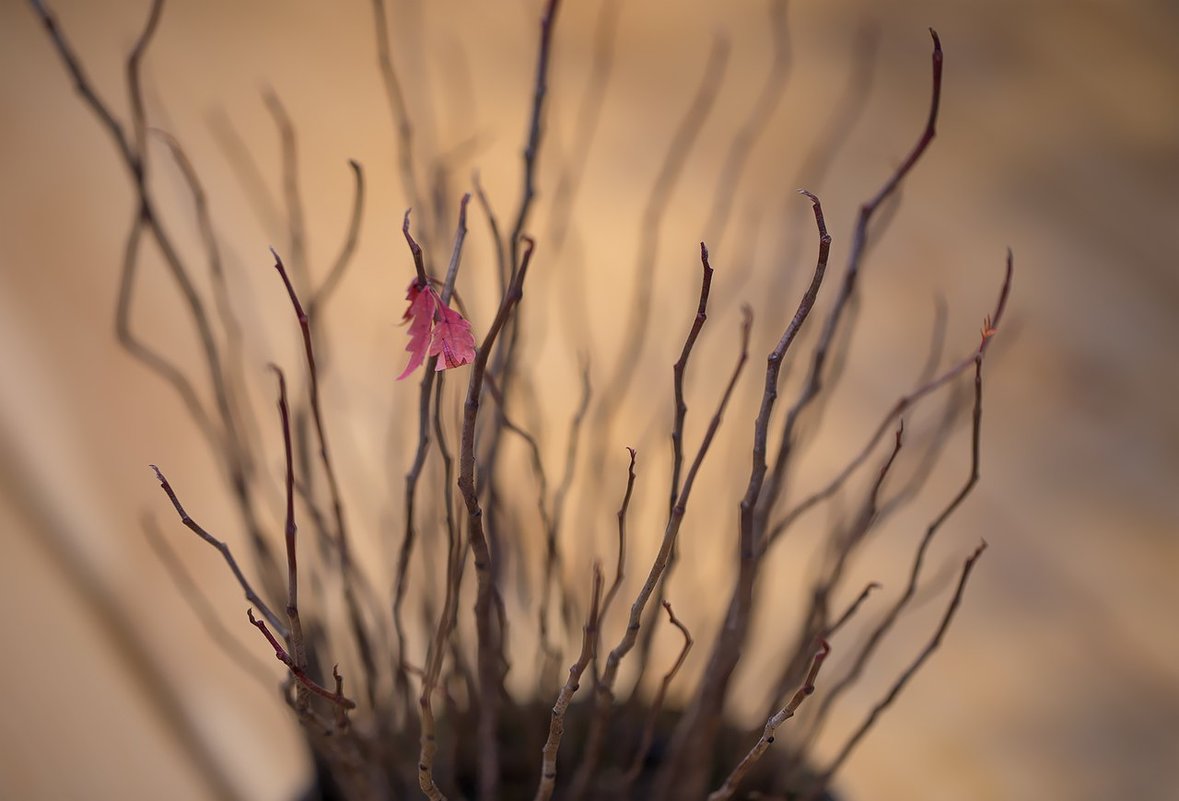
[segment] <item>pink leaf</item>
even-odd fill
[[[436,372],[472,362],[475,357],[475,344],[470,325],[460,313],[445,306],[432,287],[420,285],[416,279],[409,284],[406,297],[410,304],[402,317],[403,321],[411,321],[408,330],[410,340],[406,347],[411,355],[407,365],[397,380],[404,379],[420,366],[427,356],[438,357],[435,367]]]
[[[435,324],[433,337],[429,350],[429,355],[439,357],[435,368],[437,372],[473,362],[475,356],[475,343],[470,324],[456,311],[439,304],[440,319]]]
[[[432,289],[419,286],[416,279],[408,286],[406,298],[411,302],[402,318],[411,321],[408,331],[411,338],[405,349],[412,354],[406,367],[396,380],[402,380],[414,371],[425,359],[430,341],[434,315],[438,302]]]

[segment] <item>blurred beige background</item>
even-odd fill
[[[938,28],[947,54],[940,136],[904,188],[901,212],[871,256],[861,289],[862,310],[845,381],[810,454],[814,484],[841,463],[918,371],[939,293],[949,306],[948,354],[967,352],[999,285],[1004,247],[1014,248],[1017,270],[1008,326],[988,362],[982,483],[935,547],[930,585],[943,594],[953,565],[984,536],[991,544],[945,645],[847,766],[840,782],[849,799],[1174,799],[1179,793],[1179,499],[1179,369],[1179,226],[1179,7],[1163,0],[1065,2],[799,1],[790,4],[792,71],[781,103],[750,157],[725,243],[714,251],[717,302],[700,358],[726,373],[740,298],[754,301],[759,318],[754,354],[764,354],[796,300],[800,277],[783,283],[782,252],[808,269],[813,236],[795,189],[801,163],[838,103],[865,22],[879,32],[870,97],[830,169],[818,184],[834,239],[833,268],[842,269],[853,212],[906,153],[925,116],[929,79],[927,26]],[[247,799],[289,799],[308,774],[298,737],[276,693],[263,690],[213,646],[143,539],[139,516],[153,511],[236,635],[266,657],[242,618],[241,598],[213,552],[179,533],[145,465],[158,461],[208,528],[239,537],[211,460],[173,395],[114,345],[113,312],[122,242],[134,209],[127,179],[105,134],[78,99],[30,8],[0,4],[0,458],[0,688],[0,797],[16,799],[213,798],[215,769]],[[311,270],[322,276],[344,231],[350,190],[347,158],[365,164],[370,192],[357,261],[326,314],[334,372],[325,389],[360,529],[381,519],[387,411],[413,404],[400,384],[403,332],[394,327],[410,270],[398,226],[406,202],[396,175],[392,126],[377,72],[369,3],[231,2],[171,3],[145,65],[151,120],[180,137],[204,178],[227,253],[253,371],[272,358],[296,370],[298,353],[264,248],[285,245],[280,209],[259,212],[215,134],[228,120],[255,157],[274,203],[280,204],[278,140],[260,97],[267,86],[282,96],[298,131]],[[613,78],[576,207],[568,257],[588,266],[586,323],[601,346],[615,350],[642,206],[668,141],[699,80],[711,38],[719,32],[733,44],[720,98],[692,153],[663,224],[654,325],[638,387],[663,395],[696,289],[695,253],[722,158],[771,61],[765,2],[623,4]],[[394,51],[426,149],[460,152],[455,193],[477,167],[503,219],[514,205],[539,3],[392,2]],[[573,143],[599,2],[567,2],[559,18],[536,231],[545,230],[545,196]],[[147,8],[143,2],[58,2],[53,8],[105,98],[125,117],[121,67]],[[965,444],[952,449],[919,508],[876,538],[856,573],[898,591],[917,532],[965,473]],[[877,673],[840,707],[820,751],[828,754],[927,637],[942,603],[933,594],[881,655]],[[176,296],[153,257],[147,261],[134,326],[183,361],[197,353]],[[557,334],[531,355],[559,387],[575,375],[560,279],[538,276],[529,319]],[[157,145],[157,190],[180,240],[196,253],[187,196]],[[796,596],[809,538],[790,542],[765,596],[772,609]],[[684,537],[730,523],[733,506],[724,494],[715,507],[702,503]],[[740,442],[710,464],[710,486],[747,470]],[[482,218],[474,218],[465,270],[491,272]],[[622,419],[617,450],[642,438],[652,416],[643,408]],[[752,416],[752,374],[724,431],[744,433]],[[716,381],[695,379],[695,438]],[[751,657],[747,687],[775,658],[768,648]],[[698,609],[691,621],[703,640],[720,610]],[[560,428],[572,403],[562,388],[548,427]],[[190,721],[203,762],[168,719]],[[470,277],[476,320],[491,307]],[[383,559],[390,546],[370,538],[365,555]],[[265,377],[257,381],[259,409],[271,409]],[[761,696],[733,710],[751,723]],[[583,554],[610,552],[606,533]],[[650,508],[664,492],[655,467]],[[662,440],[643,451],[664,459]]]

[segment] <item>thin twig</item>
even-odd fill
[[[627,516],[633,492],[636,476],[635,470],[637,451],[633,448],[627,447],[629,459],[626,488],[617,516],[618,541],[615,576],[608,590],[602,605],[602,617],[605,617],[620,587],[624,577]]]
[[[881,585],[877,582],[873,581],[866,585],[856,598],[835,621],[827,628],[826,632],[825,639],[832,639],[855,614],[872,592],[881,588]]]
[[[505,409],[502,395],[493,376],[489,372],[485,377],[488,393],[497,405],[498,418],[504,429],[519,436],[527,447],[533,473],[537,483],[537,495],[536,504],[542,528],[546,535],[545,574],[543,580],[542,595],[538,610],[539,647],[542,653],[555,658],[558,654],[550,639],[548,625],[549,603],[552,589],[556,582],[556,572],[561,565],[562,561],[548,505],[548,481],[539,443],[534,435],[510,418]],[[571,608],[567,588],[562,585],[561,611],[564,619]]]
[[[671,436],[673,454],[669,512],[674,508],[680,483],[683,458],[683,435],[686,416],[688,409],[684,397],[684,380],[688,362],[694,345],[707,319],[707,308],[713,273],[709,260],[709,252],[705,242],[700,242],[700,256],[702,267],[702,278],[697,312],[679,357],[673,367],[673,381],[675,410]]]
[[[218,317],[225,332],[230,374],[232,379],[227,388],[245,387],[245,376],[242,329],[233,310],[230,290],[227,283],[220,246],[213,224],[207,195],[195,167],[178,140],[168,132],[154,128],[149,130],[165,144],[179,168],[192,196],[194,211],[206,254]],[[257,434],[257,425],[250,413],[250,406],[234,394],[231,398],[234,413],[242,417],[244,430],[251,439]],[[252,473],[251,449],[249,444],[240,446],[239,453],[246,474]]]
[[[933,636],[926,646],[895,682],[883,699],[874,706],[861,725],[852,735],[816,781],[810,797],[816,797],[825,787],[832,777],[845,762],[855,748],[876,722],[881,714],[893,703],[910,680],[940,645],[961,602],[965,587],[975,564],[987,547],[984,540],[965,561],[955,591]]]
[[[268,589],[273,589],[277,575],[275,560],[255,515],[249,488],[248,461],[240,445],[242,440],[221,359],[219,346],[208,314],[187,267],[163,225],[147,184],[146,117],[141,78],[141,63],[152,40],[162,14],[163,0],[153,1],[147,21],[126,62],[125,76],[132,113],[132,136],[128,135],[105,101],[100,98],[54,16],[43,2],[31,0],[31,5],[47,31],[80,96],[109,133],[132,180],[138,204],[125,247],[115,319],[117,340],[131,355],[173,387],[208,442],[220,465],[227,471],[237,504]],[[131,314],[137,270],[140,239],[145,230],[150,233],[170,274],[180,292],[196,330],[221,424],[215,426],[187,376],[170,360],[141,342],[131,328]]]
[[[629,797],[631,786],[640,773],[650,751],[661,710],[671,683],[683,665],[694,643],[688,629],[675,615],[670,603],[664,599],[661,604],[667,613],[670,623],[679,630],[684,640],[683,645],[673,665],[664,675],[655,696],[651,700],[646,722],[632,762],[623,779],[623,797]]]
[[[287,627],[254,590],[238,565],[231,551],[226,543],[214,537],[188,515],[170,484],[160,469],[155,465],[149,465],[154,472],[164,491],[174,507],[184,525],[220,552],[245,594],[246,599],[253,605],[258,608],[266,619],[284,639],[290,635]]]
[[[570,421],[566,445],[566,454],[562,478],[553,496],[546,535],[546,558],[541,615],[545,615],[554,585],[556,572],[561,569],[563,560],[560,545],[560,534],[564,515],[565,501],[572,484],[577,464],[582,426],[592,396],[589,361],[586,357],[581,364],[581,383],[582,391],[579,403]],[[570,617],[572,605],[569,599],[568,589],[563,583],[560,587],[562,620],[567,628],[571,626]],[[609,593],[603,605],[602,616],[604,617],[610,602]],[[547,628],[547,622],[542,620],[542,624]],[[542,638],[548,635],[542,631]]]
[[[671,433],[672,453],[672,467],[668,509],[670,515],[675,506],[680,485],[683,461],[683,435],[688,408],[684,396],[684,382],[689,359],[697,338],[707,319],[707,307],[711,289],[713,270],[710,265],[708,248],[705,243],[700,242],[700,254],[702,276],[698,308],[680,355],[673,368],[674,413]],[[655,630],[653,626],[642,631],[638,654],[639,673],[635,683],[636,688],[640,686],[650,661],[649,657]],[[665,588],[678,560],[678,548],[673,548],[666,570],[660,580],[656,596],[661,602],[664,598]]]
[[[434,764],[437,751],[436,723],[433,711],[432,697],[439,681],[447,644],[456,622],[465,548],[460,538],[452,500],[453,458],[445,439],[441,418],[441,403],[444,374],[438,375],[438,390],[434,395],[434,426],[444,470],[444,501],[448,540],[445,594],[443,605],[434,636],[430,643],[419,699],[420,721],[418,775],[420,788],[430,801],[445,801],[446,797],[437,786],[434,774]]]
[[[480,755],[478,771],[480,798],[487,800],[496,798],[499,775],[499,756],[497,738],[498,707],[502,688],[500,665],[503,660],[502,631],[497,634],[495,627],[495,609],[498,604],[498,592],[494,585],[490,552],[483,524],[483,513],[475,485],[475,427],[489,354],[510,313],[522,297],[524,278],[533,253],[534,242],[527,238],[522,260],[472,365],[465,404],[461,442],[459,487],[468,511],[469,534],[477,577],[476,618],[480,704],[477,739]]]
[[[286,500],[284,536],[288,570],[286,609],[289,627],[288,637],[290,660],[294,669],[306,673],[308,663],[306,647],[298,606],[297,531],[294,509],[294,472],[290,417],[285,377],[280,368],[270,365],[277,377],[279,389],[278,405],[283,439],[285,462],[285,496]],[[301,686],[296,688],[296,710],[305,713],[311,703],[305,689]]]
[[[753,319],[752,311],[747,305],[743,311],[743,318],[740,336],[740,351],[732,373],[678,494],[676,503],[667,522],[659,550],[642,587],[633,602],[625,631],[617,646],[609,653],[601,679],[596,688],[595,700],[596,704],[582,761],[570,792],[570,798],[575,800],[582,797],[597,766],[604,737],[614,698],[613,688],[622,659],[632,650],[637,640],[645,608],[666,569],[677,540],[694,484],[748,357],[748,348]]]
[[[775,732],[787,720],[793,717],[802,702],[814,692],[816,678],[824,660],[830,652],[830,647],[826,640],[820,640],[819,647],[813,657],[804,683],[782,709],[768,719],[760,739],[734,769],[719,788],[708,796],[708,801],[728,801],[734,794],[742,779],[775,740]]]
[[[407,707],[409,703],[409,689],[407,671],[407,650],[402,611],[407,586],[408,568],[416,539],[416,503],[417,487],[429,450],[430,399],[434,384],[435,373],[433,362],[434,357],[429,357],[419,387],[418,442],[414,459],[405,477],[405,527],[399,552],[394,588],[393,617],[395,631],[398,643],[398,660],[395,681]],[[422,250],[410,232],[410,210],[406,209],[402,230],[413,259],[418,287],[423,288],[429,284]]]
[[[541,19],[536,69],[533,84],[533,100],[528,124],[527,139],[522,156],[523,164],[522,191],[513,226],[507,242],[509,274],[513,278],[522,261],[520,248],[536,192],[535,177],[542,144],[544,103],[547,94],[553,32],[560,0],[547,0]],[[498,583],[504,561],[499,540],[500,518],[499,456],[503,430],[503,417],[497,415],[484,449],[486,470],[482,480],[487,482],[485,507],[488,518],[489,551],[495,556],[492,579]],[[505,403],[511,397],[514,385],[517,347],[521,337],[522,321],[518,315],[506,321],[505,342],[498,350],[489,373],[498,379]]]
[[[878,472],[876,480],[866,494],[851,525],[835,534],[827,548],[826,558],[827,564],[812,589],[810,601],[799,636],[800,644],[779,675],[770,703],[772,708],[776,708],[784,694],[797,682],[805,669],[808,658],[808,646],[818,637],[829,639],[831,630],[829,623],[831,594],[841,581],[847,565],[869,532],[879,521],[878,515],[879,497],[884,483],[893,467],[902,448],[904,427],[902,422],[897,428],[893,446]],[[847,614],[852,613],[873,586],[869,585]]]
[[[666,153],[641,218],[640,239],[633,272],[636,276],[635,301],[630,305],[622,340],[626,345],[601,397],[596,420],[605,421],[611,419],[628,390],[641,359],[651,318],[650,310],[658,258],[658,249],[663,220],[669,207],[671,195],[683,171],[691,150],[718,95],[730,49],[726,39],[718,37],[714,42],[694,99],[679,124]]]
[[[730,599],[725,625],[714,641],[708,664],[693,701],[681,719],[673,738],[672,751],[659,776],[656,798],[694,797],[704,793],[708,777],[704,768],[711,751],[730,677],[737,663],[751,616],[754,580],[759,562],[754,513],[767,472],[766,454],[769,425],[778,393],[778,381],[783,360],[814,306],[825,275],[831,243],[818,197],[804,190],[799,191],[811,200],[818,233],[818,252],[813,277],[794,314],[767,360],[765,383],[760,406],[754,425],[751,472],[746,491],[739,508],[739,568]]]
[[[431,395],[434,390],[436,356],[430,356],[426,362],[419,390],[418,443],[414,459],[405,477],[405,528],[399,551],[394,588],[393,617],[398,646],[398,658],[395,682],[405,701],[408,705],[407,649],[402,610],[406,594],[409,564],[416,540],[416,506],[417,488],[428,453],[430,441],[429,435]],[[470,195],[466,193],[461,200],[452,253],[441,295],[441,301],[447,305],[453,293],[467,231],[467,211]],[[428,287],[423,251],[410,232],[410,211],[406,210],[402,230],[413,259],[419,288]],[[437,392],[441,391],[441,378]]]
[[[249,609],[247,613],[249,621],[261,631],[274,650],[276,658],[290,669],[291,673],[301,686],[313,693],[344,709],[350,710],[356,707],[355,702],[340,693],[329,690],[321,685],[313,679],[302,669],[297,667],[294,660],[287,652],[267,627],[265,621],[254,617],[253,610]]]
[[[773,470],[769,475],[766,491],[759,497],[755,518],[755,526],[760,537],[764,536],[767,521],[780,496],[794,449],[796,424],[801,414],[822,391],[824,367],[841,320],[854,292],[868,243],[868,228],[876,212],[885,201],[890,198],[927,149],[934,138],[941,94],[943,56],[938,34],[931,27],[930,32],[933,39],[931,100],[929,112],[924,129],[909,154],[876,194],[861,206],[853,232],[848,261],[841,286],[812,353],[810,369],[801,392],[786,414],[779,439],[779,447]]]
[[[247,202],[252,208],[264,231],[276,237],[283,228],[283,216],[278,203],[258,163],[235,126],[234,121],[223,108],[214,108],[209,117],[209,127],[216,144],[229,165],[231,174],[240,185]]]
[[[348,163],[352,172],[354,181],[354,190],[352,208],[344,240],[329,272],[312,295],[307,306],[308,317],[314,320],[318,317],[316,312],[325,306],[336,290],[350,265],[358,243],[361,224],[363,217],[365,193],[365,185],[363,169],[360,163],[350,159]]]
[[[864,462],[895,420],[915,405],[918,401],[949,383],[969,369],[975,362],[976,358],[985,352],[990,339],[984,339],[977,352],[966,356],[940,374],[899,399],[885,415],[864,446],[830,482],[797,504],[769,529],[765,539],[767,546],[772,544],[805,512],[835,493],[858,467]],[[1008,250],[1005,277],[994,311],[987,319],[996,329],[1003,316],[1009,294],[1013,272],[1013,256]]]
[[[344,597],[350,624],[361,658],[370,703],[375,702],[375,687],[377,679],[376,660],[369,633],[366,629],[356,597],[355,584],[351,579],[355,567],[352,562],[340,486],[330,454],[320,401],[319,381],[309,321],[280,257],[272,248],[276,269],[286,289],[302,333],[309,383],[309,392],[312,415],[318,444],[318,456],[328,483],[339,554]]]
[[[1007,274],[995,317],[988,317],[982,340],[970,363],[975,367],[974,400],[972,415],[971,452],[970,471],[962,487],[928,526],[916,550],[905,590],[889,609],[882,620],[874,627],[861,647],[851,668],[832,688],[819,707],[814,726],[818,727],[836,700],[859,679],[873,653],[915,595],[928,549],[939,530],[972,491],[980,478],[982,401],[982,366],[985,352],[997,325],[996,320],[1001,316],[1011,280],[1012,263],[1009,255]]]
[[[159,530],[153,517],[144,516],[142,523],[147,541],[167,571],[181,596],[187,603],[210,637],[232,661],[269,689],[274,683],[272,671],[245,646],[233,634],[221,621],[211,602],[189,572],[183,561]]]
[[[283,196],[286,212],[287,233],[289,238],[287,247],[288,259],[291,264],[291,278],[301,292],[310,292],[310,284],[307,260],[306,221],[299,181],[297,138],[293,124],[285,106],[275,91],[267,88],[263,93],[263,100],[279,134]]]
[[[472,177],[473,185],[478,201],[487,221],[496,256],[497,270],[497,275],[499,279],[501,295],[506,292],[510,278],[506,250],[500,230],[497,218],[484,191],[477,172]]]
[[[384,0],[373,0],[374,25],[377,41],[378,61],[387,99],[397,134],[397,158],[400,175],[409,207],[419,206],[420,197],[414,170],[413,142],[414,131],[399,78],[392,60],[388,24]]]
[[[561,690],[552,710],[548,736],[542,751],[541,776],[534,801],[547,801],[551,798],[556,782],[557,758],[564,729],[564,719],[566,711],[580,685],[580,679],[585,669],[594,656],[598,639],[599,616],[599,604],[603,581],[601,566],[595,562],[593,569],[590,607],[584,626],[581,650],[577,660],[570,668],[567,682]]]
[[[520,243],[528,222],[529,215],[536,192],[535,177],[542,139],[544,102],[547,93],[552,36],[560,0],[548,0],[540,22],[540,36],[533,92],[532,110],[529,120],[526,144],[523,153],[523,186],[515,220],[509,238],[510,267],[513,272],[517,269],[520,258]]]

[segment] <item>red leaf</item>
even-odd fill
[[[407,365],[397,380],[404,379],[420,366],[427,356],[438,357],[435,367],[436,372],[472,362],[475,357],[475,343],[469,322],[464,319],[460,313],[445,306],[432,287],[419,285],[416,279],[408,286],[406,298],[410,303],[402,318],[411,322],[408,329],[410,340],[406,347],[411,355]]]
[[[438,308],[440,316],[434,327],[433,337],[429,350],[429,355],[439,357],[435,368],[437,372],[473,362],[475,356],[475,343],[470,324],[456,311],[444,306],[439,301]]]
[[[406,298],[411,302],[402,318],[411,321],[408,331],[410,340],[405,349],[411,354],[408,364],[396,380],[402,380],[414,371],[425,359],[429,345],[435,310],[438,302],[432,289],[419,286],[416,279],[408,286]]]

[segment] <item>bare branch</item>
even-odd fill
[[[671,487],[669,506],[669,514],[675,505],[679,489],[683,459],[683,434],[686,416],[688,410],[684,397],[684,380],[688,362],[695,342],[707,319],[707,307],[713,273],[709,260],[709,253],[705,242],[700,242],[700,255],[703,273],[697,312],[679,357],[673,368],[673,378],[675,410],[671,436],[673,452]]]
[[[541,778],[533,801],[548,801],[551,797],[556,783],[557,758],[561,740],[564,732],[564,716],[573,697],[579,688],[581,676],[594,655],[598,639],[599,613],[599,604],[603,580],[600,564],[594,563],[590,607],[583,630],[582,647],[577,661],[570,667],[568,680],[560,692],[552,710],[548,736],[542,752]]]
[[[419,390],[418,441],[414,459],[405,477],[405,527],[397,563],[394,590],[393,617],[398,646],[398,660],[395,681],[405,700],[408,704],[407,650],[402,611],[407,587],[408,569],[416,539],[416,507],[417,487],[429,450],[430,400],[434,389],[436,356],[431,356],[427,359]],[[453,292],[467,230],[467,211],[470,195],[466,193],[461,200],[452,254],[441,296],[442,303],[448,303]],[[403,223],[403,233],[411,252],[420,287],[428,286],[422,249],[410,233],[410,213],[407,209]],[[441,390],[441,377],[439,376],[439,393]]]
[[[297,533],[294,510],[294,472],[290,420],[285,378],[281,370],[275,365],[271,365],[278,379],[279,391],[278,405],[283,438],[285,462],[285,488],[286,508],[284,532],[288,571],[288,588],[286,612],[288,617],[290,658],[293,668],[305,673],[308,665],[305,641],[298,606]],[[296,709],[304,713],[309,707],[309,699],[304,688],[296,687]]]
[[[815,688],[815,680],[824,660],[830,651],[830,645],[822,639],[812,659],[811,665],[803,685],[780,711],[768,719],[760,739],[726,779],[722,786],[708,796],[708,801],[727,801],[732,797],[741,781],[750,768],[756,763],[775,740],[775,732],[787,720],[793,717],[801,703],[812,694]]]
[[[637,452],[634,448],[628,447],[629,461],[626,489],[617,516],[618,545],[615,576],[603,601],[601,616],[605,617],[619,589],[624,576],[626,532],[627,515],[633,492],[636,475],[635,468]]]
[[[780,699],[799,679],[805,669],[808,656],[807,647],[818,637],[830,639],[831,631],[844,623],[874,586],[870,584],[834,628],[829,623],[831,594],[842,580],[848,562],[879,519],[878,510],[880,492],[902,448],[904,427],[902,421],[896,431],[893,447],[878,472],[877,479],[866,494],[851,524],[833,534],[825,555],[827,562],[812,589],[810,601],[799,636],[800,643],[793,656],[785,665],[774,689],[771,706],[776,708]]]
[[[266,619],[284,639],[290,635],[287,627],[253,589],[241,570],[226,543],[214,537],[187,514],[170,484],[160,469],[155,465],[149,465],[153,471],[184,525],[220,552],[245,594],[246,599],[253,605],[258,608]]]
[[[965,587],[976,562],[988,545],[983,541],[965,562],[955,591],[934,635],[921,652],[896,681],[882,700],[875,705],[861,725],[853,734],[817,780],[811,792],[811,797],[817,796],[847,759],[855,748],[876,722],[881,714],[894,702],[909,681],[939,647],[960,604]]]
[[[596,706],[582,760],[570,794],[571,799],[579,799],[588,788],[590,778],[597,767],[601,746],[614,698],[613,688],[622,659],[631,651],[637,641],[643,613],[667,566],[674,548],[696,477],[721,422],[726,408],[748,357],[748,347],[752,321],[752,310],[747,306],[744,310],[740,344],[740,352],[731,376],[678,494],[676,503],[668,520],[659,549],[646,580],[632,605],[626,629],[619,643],[609,654],[603,674],[596,688]]]
[[[630,787],[641,771],[652,744],[658,719],[669,688],[672,681],[684,663],[693,645],[694,641],[685,625],[676,617],[669,602],[665,600],[661,603],[668,615],[670,623],[678,629],[683,637],[684,643],[673,665],[663,677],[658,690],[651,701],[646,723],[632,762],[625,775],[623,795],[629,797]]]
[[[410,232],[410,219],[411,209],[407,209],[404,216],[402,231],[412,254],[419,288],[425,288],[429,283],[429,278],[425,266],[423,252],[420,246],[415,240]]]
[[[316,312],[327,303],[336,290],[352,260],[358,242],[364,207],[365,185],[363,169],[358,161],[348,160],[354,179],[354,191],[352,208],[345,237],[337,256],[327,275],[309,300],[307,309],[308,317],[313,320],[317,318]]]
[[[414,171],[413,144],[414,131],[399,78],[392,60],[388,24],[384,0],[373,0],[374,24],[377,39],[378,61],[387,98],[397,135],[397,157],[402,184],[410,207],[418,206],[421,200]]]
[[[666,154],[642,215],[639,245],[633,272],[636,277],[635,302],[630,306],[622,340],[627,345],[608,381],[595,420],[608,421],[627,393],[642,355],[651,317],[650,310],[658,258],[658,248],[663,219],[669,206],[670,199],[693,146],[719,92],[729,53],[729,43],[719,36],[714,42],[697,92],[666,150]]]
[[[153,1],[145,27],[133,46],[124,68],[132,115],[130,137],[116,119],[108,104],[99,97],[74,51],[65,38],[55,18],[44,3],[32,0],[31,5],[46,29],[80,96],[110,135],[131,178],[138,204],[125,247],[115,319],[116,333],[120,343],[133,357],[174,388],[227,473],[253,548],[263,568],[263,577],[269,588],[276,574],[274,557],[256,519],[249,490],[249,462],[239,444],[242,440],[217,341],[210,319],[189,270],[164,227],[148,187],[146,139],[147,123],[141,81],[141,64],[162,16],[163,0]],[[184,301],[196,330],[221,426],[214,424],[188,377],[173,362],[140,341],[131,329],[131,310],[138,267],[140,240],[145,231],[151,235]]]
[[[250,413],[250,404],[242,402],[236,390],[245,387],[245,374],[242,330],[232,306],[219,243],[213,224],[207,196],[196,169],[178,140],[170,134],[160,129],[150,129],[169,149],[192,195],[194,210],[206,255],[219,320],[225,332],[230,374],[227,390],[231,393],[229,398],[234,416],[241,418],[243,431],[249,440],[257,434],[257,425]],[[247,475],[253,471],[250,443],[227,442],[225,446],[236,449],[236,458],[240,460]]]
[[[940,374],[898,400],[884,417],[859,453],[826,485],[800,502],[766,533],[767,545],[772,544],[805,512],[835,493],[858,467],[864,462],[895,420],[911,408],[921,399],[948,384],[975,364],[976,359],[985,353],[990,337],[984,337],[977,352],[966,356]],[[997,328],[1005,310],[1010,291],[1013,269],[1013,255],[1008,251],[1004,281],[993,313],[987,318],[989,327]]]
[[[840,616],[836,621],[829,626],[826,632],[826,639],[833,638],[836,633],[855,615],[864,602],[873,591],[882,588],[878,582],[869,582],[859,594],[856,598]]]
[[[446,801],[436,783],[433,770],[437,750],[436,727],[432,704],[432,696],[438,684],[448,641],[455,625],[466,548],[460,538],[452,501],[453,459],[445,439],[441,419],[441,400],[444,375],[440,373],[438,391],[434,395],[434,423],[439,451],[443,459],[445,492],[444,497],[448,542],[445,595],[435,634],[430,643],[419,701],[421,728],[419,739],[419,757],[418,768],[419,786],[430,801]]]
[[[509,239],[510,263],[513,273],[517,268],[520,258],[519,247],[523,233],[527,226],[528,218],[536,191],[535,176],[543,129],[543,109],[548,87],[548,74],[553,30],[560,0],[548,0],[540,22],[540,41],[534,82],[532,110],[529,122],[527,140],[523,154],[523,188],[514,224]]]
[[[522,260],[505,295],[472,365],[466,398],[461,441],[459,487],[468,510],[469,520],[469,534],[477,577],[477,592],[475,613],[478,644],[478,667],[480,687],[480,707],[477,739],[481,756],[479,763],[480,798],[495,799],[498,782],[499,760],[497,738],[498,703],[502,685],[499,669],[503,656],[502,631],[496,632],[495,619],[498,591],[494,586],[490,552],[483,525],[483,513],[475,485],[475,429],[484,377],[490,352],[509,315],[522,296],[524,278],[533,253],[534,242],[527,238]]]
[[[339,483],[330,454],[321,407],[318,375],[309,321],[280,257],[271,249],[276,269],[285,286],[302,334],[309,381],[310,402],[318,446],[319,459],[327,479],[340,558],[343,592],[351,628],[361,657],[370,703],[375,701],[376,661],[369,633],[366,629],[356,597],[356,583],[350,580],[355,568],[351,559],[348,534]]]
[[[709,260],[709,252],[705,242],[700,242],[700,254],[702,269],[702,278],[697,311],[679,358],[673,367],[674,411],[671,435],[672,451],[672,467],[669,497],[669,516],[673,511],[676,503],[680,485],[683,461],[683,434],[688,409],[684,397],[684,383],[688,362],[695,343],[707,319],[707,309],[713,273]],[[638,687],[650,662],[649,656],[654,634],[654,627],[649,627],[642,632],[639,647],[639,675],[634,686]],[[664,597],[664,589],[670,575],[674,570],[678,559],[678,548],[673,548],[667,566],[657,588],[657,597],[662,601]]]
[[[497,268],[497,274],[499,278],[501,294],[505,293],[510,279],[506,250],[499,227],[497,218],[483,189],[477,173],[473,175],[473,184],[477,198],[487,220],[496,256]]]
[[[832,688],[819,707],[814,728],[818,728],[837,699],[859,679],[872,655],[915,595],[928,549],[939,530],[972,491],[980,476],[982,400],[982,364],[986,348],[995,331],[994,320],[1002,314],[1004,303],[1011,281],[1012,263],[1009,254],[1007,274],[995,317],[988,316],[981,343],[976,353],[968,363],[975,367],[974,400],[972,415],[971,456],[970,472],[962,487],[928,526],[916,550],[905,589],[872,631],[858,653],[850,670]]]
[[[750,479],[739,509],[739,569],[730,600],[725,625],[714,641],[708,664],[694,700],[680,720],[672,742],[673,751],[663,768],[658,783],[657,798],[693,796],[703,793],[707,779],[703,767],[711,751],[729,680],[738,660],[752,612],[753,584],[759,563],[759,550],[756,546],[755,510],[767,472],[766,455],[769,423],[778,394],[777,385],[783,360],[814,305],[825,274],[831,243],[819,199],[805,190],[800,191],[811,200],[818,231],[818,254],[812,280],[794,315],[767,359],[765,386],[754,429]]]
[[[180,594],[196,616],[210,637],[231,660],[269,689],[274,683],[272,671],[237,639],[222,622],[208,598],[189,572],[180,557],[159,530],[153,517],[145,516],[142,521],[146,539],[167,571]]]
[[[877,210],[896,190],[905,176],[910,172],[934,138],[941,93],[943,56],[938,35],[930,28],[934,46],[932,57],[932,87],[930,109],[925,127],[910,153],[884,184],[877,194],[861,206],[853,233],[847,268],[838,294],[812,353],[810,370],[801,393],[786,415],[780,438],[778,453],[766,492],[758,500],[755,522],[759,535],[763,537],[767,521],[781,493],[793,450],[796,424],[800,415],[820,393],[823,383],[823,370],[841,320],[854,292],[868,241],[868,227]]]
[[[554,584],[554,574],[562,566],[562,555],[560,547],[560,533],[564,515],[565,503],[576,470],[582,426],[592,394],[589,363],[586,357],[581,364],[581,381],[582,391],[579,403],[570,422],[566,445],[566,454],[563,475],[560,483],[554,492],[546,535],[546,560],[541,615],[545,614]],[[566,627],[571,626],[568,611],[571,607],[567,588],[562,585],[562,614]],[[610,602],[609,593],[603,605],[602,616],[604,617]]]
[[[346,710],[354,709],[356,705],[354,701],[342,695],[341,684],[337,683],[337,691],[328,690],[311,678],[303,669],[296,666],[295,662],[267,627],[265,621],[255,618],[251,609],[247,612],[250,623],[259,629],[273,648],[277,659],[288,667],[300,685],[313,693]]]
[[[297,139],[294,126],[284,104],[272,89],[266,89],[263,93],[263,102],[272,118],[280,137],[281,170],[284,203],[286,208],[286,224],[289,240],[287,245],[288,257],[291,264],[291,276],[294,283],[298,284],[300,291],[307,292],[310,287],[307,259],[306,222],[299,182]]]

